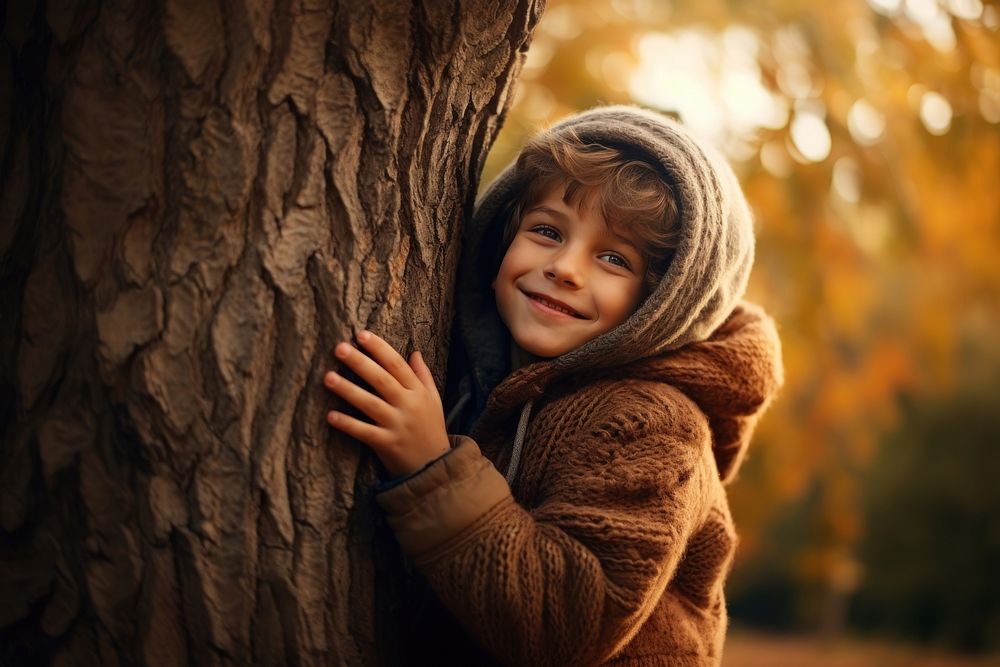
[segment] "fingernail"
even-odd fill
[[[337,356],[342,358],[347,356],[350,351],[349,346],[345,343],[339,343],[335,349],[335,353]]]
[[[338,381],[339,377],[337,373],[333,372],[327,372],[326,378],[327,384],[332,385]]]
[[[364,342],[368,340],[370,336],[370,332],[363,329],[357,335],[357,340]]]

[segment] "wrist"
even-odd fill
[[[446,442],[434,448],[428,448],[418,452],[406,451],[400,452],[400,456],[383,458],[382,462],[387,472],[394,478],[414,474],[447,453],[451,448],[450,443]]]
[[[386,466],[387,471],[391,475],[390,479],[376,484],[376,492],[379,493],[395,487],[417,476],[426,470],[453,451],[450,445],[446,449],[416,468],[413,468],[406,472],[396,474]]]

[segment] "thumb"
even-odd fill
[[[432,374],[425,362],[422,355],[418,350],[411,354],[411,359],[410,363],[411,367],[418,378],[428,389],[433,389],[436,394],[437,388]]]

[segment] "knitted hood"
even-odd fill
[[[755,249],[750,212],[731,168],[716,151],[698,141],[678,122],[657,113],[625,105],[597,108],[569,118],[550,128],[547,133],[575,132],[581,140],[623,149],[659,166],[676,193],[681,233],[672,262],[660,283],[625,322],[559,357],[531,364],[513,375],[531,379],[530,391],[517,399],[524,401],[512,467],[516,471],[516,460],[533,398],[541,394],[545,386],[569,374],[608,372],[676,350],[690,343],[706,340],[734,310],[746,287]],[[485,191],[464,231],[457,280],[454,321],[445,398],[450,432],[470,433],[496,386],[511,374],[510,335],[499,316],[490,284],[502,262],[502,235],[509,203],[520,185],[512,164]]]

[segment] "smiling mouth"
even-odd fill
[[[550,301],[539,295],[529,293],[525,293],[527,297],[535,301],[542,304],[548,308],[578,319],[587,319],[582,315],[574,311],[563,306],[558,305]]]

